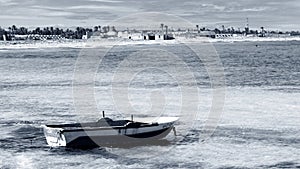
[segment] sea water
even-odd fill
[[[197,83],[192,83],[188,79],[184,79],[183,87],[197,89],[199,98],[197,105],[196,118],[191,118],[191,124],[176,123],[178,129],[176,138],[172,133],[166,138],[167,143],[140,146],[128,148],[118,148],[104,147],[87,150],[83,150],[64,148],[51,148],[47,146],[41,126],[45,124],[66,123],[89,121],[97,121],[101,116],[101,110],[105,111],[107,116],[115,119],[122,118],[129,119],[131,114],[140,117],[155,117],[163,115],[180,115],[180,110],[185,109],[179,104],[187,97],[182,97],[180,81],[174,79],[173,73],[167,73],[168,68],[176,67],[178,60],[165,59],[156,55],[140,56],[143,62],[139,62],[139,58],[132,57],[133,65],[143,68],[141,72],[134,72],[129,83],[117,77],[116,73],[127,73],[136,68],[125,65],[120,69],[122,62],[136,51],[141,51],[147,47],[142,45],[132,46],[123,46],[119,49],[109,51],[101,62],[95,61],[98,66],[96,73],[91,75],[95,79],[94,94],[95,102],[99,112],[76,113],[76,106],[74,100],[73,80],[77,62],[79,57],[85,57],[80,48],[4,49],[0,51],[0,151],[0,168],[300,168],[300,41],[291,41],[287,42],[252,42],[218,43],[212,44],[216,50],[223,66],[226,83],[226,92],[223,110],[220,114],[221,118],[214,133],[204,141],[200,139],[203,132],[203,126],[210,111],[212,100],[212,86],[205,65],[181,45],[154,45],[150,48],[173,51],[177,56],[182,57]],[[113,83],[122,89],[128,92],[128,96],[133,112],[120,112],[116,102],[118,95],[113,95]],[[153,111],[154,104],[152,99],[163,97],[164,105],[161,112]],[[157,63],[161,69],[149,67]],[[180,128],[181,125],[189,128]]]

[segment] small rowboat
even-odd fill
[[[115,121],[109,118],[105,118],[103,113],[103,118],[102,118],[96,122],[88,123],[60,124],[62,125],[44,125],[43,127],[46,140],[49,146],[54,147],[58,147],[63,146],[63,147],[86,148],[116,145],[128,144],[135,142],[142,142],[161,139],[167,136],[170,132],[174,127],[174,123],[179,119],[176,117],[163,117],[157,118],[156,122],[139,122],[131,120],[117,120]]]

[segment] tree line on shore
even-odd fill
[[[83,35],[86,35],[87,33],[100,32],[105,32],[105,33],[111,30],[115,31],[115,27],[106,26],[100,27],[102,26],[95,26],[94,29],[81,27],[77,27],[73,30],[68,28],[64,29],[56,27],[43,27],[45,28],[38,27],[34,29],[30,30],[28,28],[24,27],[18,27],[15,25],[13,25],[6,30],[0,27],[0,40],[4,40],[4,34],[8,41],[9,40],[16,35],[57,35],[64,38],[71,39],[82,39]]]
[[[298,31],[289,31],[283,32],[285,31],[276,31],[270,30],[272,31],[266,31],[264,27],[260,27],[260,30],[254,30],[250,29],[247,27],[244,29],[237,28],[239,29],[237,29],[233,27],[226,28],[223,24],[221,29],[217,28],[213,29],[208,29],[204,27],[202,28],[199,27],[199,25],[196,25],[197,30],[202,31],[212,31],[217,34],[253,34],[257,35],[262,33],[279,34],[288,34],[292,36],[299,35],[300,35],[300,32]]]
[[[15,25],[13,25],[7,29],[6,30],[0,27],[0,40],[4,40],[5,37],[7,39],[5,40],[10,40],[16,35],[55,35],[59,36],[63,38],[72,39],[82,39],[83,36],[89,33],[101,32],[106,33],[110,31],[116,31],[115,27],[113,26],[94,26],[93,29],[89,28],[80,27],[76,27],[74,30],[68,28],[64,30],[64,29],[56,27],[43,27],[45,28],[38,27],[34,29],[30,30],[28,28],[24,27],[18,27]],[[300,35],[300,31],[289,31],[285,32],[279,31],[265,31],[263,26],[262,28],[261,26],[261,30],[251,30],[248,28],[246,28],[242,30],[233,28],[234,27],[227,28],[226,29],[224,25],[222,25],[222,29],[215,28],[215,29],[200,28],[199,25],[196,25],[195,29],[189,29],[186,31],[196,30],[199,32],[205,31],[209,31],[213,32],[217,34],[258,34],[262,33],[281,34],[288,34],[292,36]],[[163,30],[164,27],[163,24],[161,24]],[[179,29],[178,29],[177,31],[183,31]],[[170,32],[174,31],[175,30],[170,30]],[[166,27],[165,25],[166,29],[168,29],[167,25]]]

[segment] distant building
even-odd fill
[[[7,39],[5,33],[3,36],[3,40],[6,41]]]
[[[91,38],[91,37],[93,33],[91,32],[86,32],[86,34],[82,36],[82,39],[86,39],[84,40]]]
[[[171,40],[175,39],[173,35],[174,34],[165,34],[164,36],[164,40]]]
[[[155,40],[163,40],[163,36],[160,35],[160,34],[149,32],[151,33],[146,33],[142,34],[142,40],[152,40],[150,41]]]
[[[173,34],[169,33],[168,35],[161,35],[161,32],[155,31],[141,31],[133,30],[117,31],[111,30],[113,31],[103,32],[99,32],[101,31],[94,32],[94,34],[90,37],[93,39],[113,38],[117,38],[124,39],[141,41],[144,40],[152,40],[150,41],[159,40],[168,40],[175,39]],[[84,35],[84,38],[86,38],[86,35]]]
[[[213,31],[201,31],[199,34],[200,37],[207,37],[212,38],[216,38],[216,33]]]
[[[142,36],[143,37],[141,33],[132,33],[128,34],[128,39],[133,40],[142,40]]]
[[[7,35],[3,35],[3,39],[4,41],[9,40],[14,40],[12,41],[17,40],[55,40],[64,38],[60,35],[42,35],[36,34],[20,35],[14,35],[11,34]]]
[[[128,33],[130,32],[126,30],[124,31],[119,31],[117,35],[118,38],[127,39],[128,39],[130,33]]]
[[[25,39],[34,40],[52,40],[54,39],[55,40],[64,38],[60,35],[42,35],[34,34],[30,34],[28,35],[14,35],[14,39],[17,40],[23,39],[27,40]]]
[[[226,38],[232,38],[233,36],[233,34],[217,34],[216,33],[215,38],[221,38],[219,39]]]
[[[110,31],[106,33],[107,37],[117,37],[118,36],[118,32],[114,31]]]

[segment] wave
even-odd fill
[[[20,82],[19,83],[13,82],[2,82],[2,85],[0,82],[0,89],[11,89],[9,88],[14,89],[19,88],[36,87],[68,87],[72,86],[72,81],[56,81],[58,82],[44,83],[36,83]]]
[[[229,142],[236,144],[247,144],[250,142],[259,142],[265,144],[270,144],[278,146],[284,146],[299,147],[300,142],[300,138],[297,138],[297,133],[292,133],[290,130],[290,133],[273,130],[268,130],[249,128],[227,127],[218,127],[214,133],[211,137],[214,138],[222,138],[223,141],[226,140]],[[186,135],[182,137],[181,141],[175,144],[181,145],[185,145],[193,143],[200,142],[201,135],[205,133],[205,131],[201,130],[190,130]]]
[[[25,122],[20,122],[26,124],[25,125],[21,125],[18,129],[11,131],[10,136],[6,138],[2,139],[0,139],[0,147],[3,149],[8,149],[13,151],[20,152],[27,150],[38,149],[45,147],[45,140],[43,134],[42,128],[40,127],[36,127],[32,125],[28,125],[27,123],[35,123],[33,122],[23,121]],[[19,124],[21,123],[19,122],[15,122],[13,123]]]
[[[298,162],[284,161],[286,162],[281,162],[271,165],[263,165],[259,167],[268,168],[300,168],[300,163]]]

